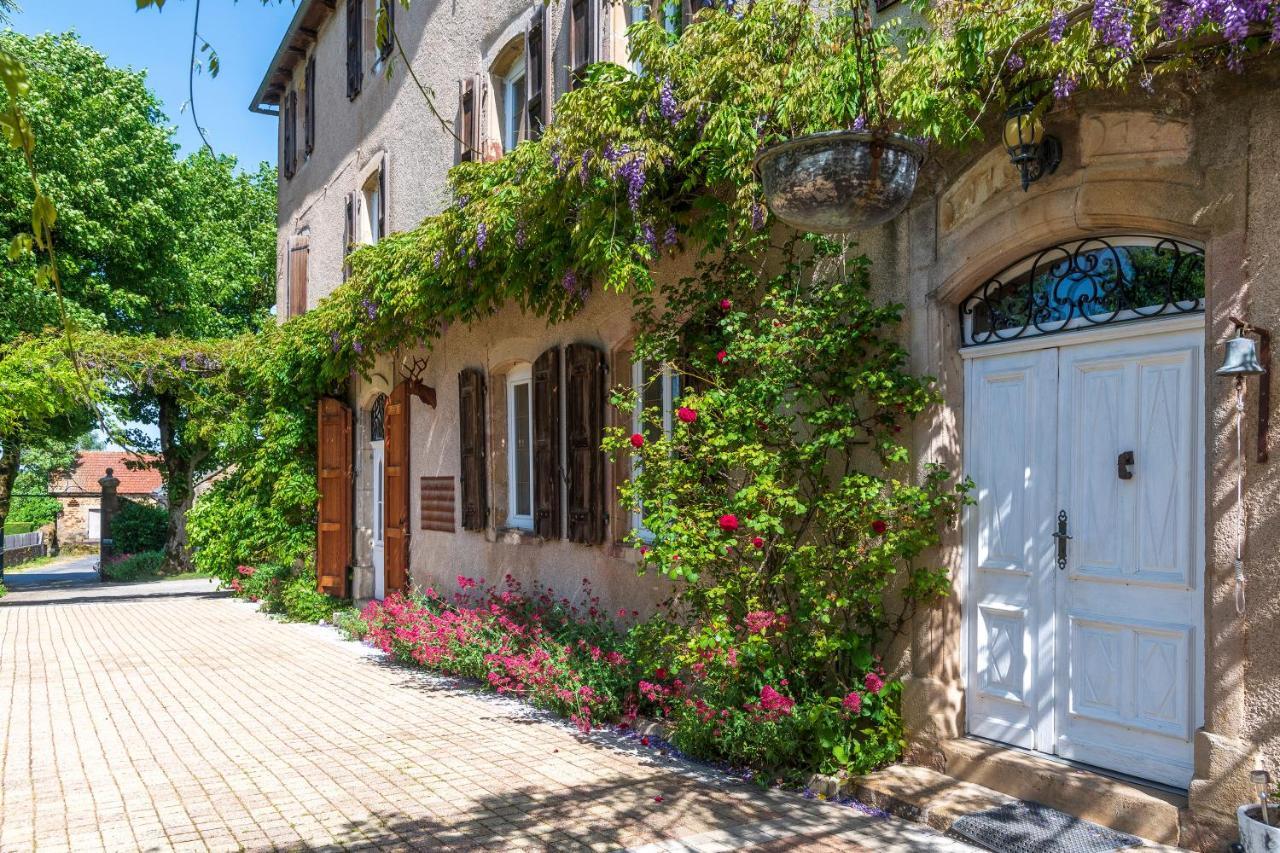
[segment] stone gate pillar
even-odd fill
[[[98,481],[101,488],[100,521],[100,574],[113,554],[112,519],[117,510],[118,504],[117,491],[120,481],[113,476],[113,468],[107,467],[105,476]]]

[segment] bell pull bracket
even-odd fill
[[[1252,334],[1258,338],[1259,348],[1258,357],[1265,371],[1259,376],[1258,399],[1258,425],[1256,459],[1257,463],[1265,463],[1269,460],[1268,439],[1270,412],[1271,380],[1271,336],[1269,330],[1246,322],[1238,316],[1230,315],[1230,322],[1243,334]]]

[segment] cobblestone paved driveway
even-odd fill
[[[322,627],[279,624],[197,580],[19,591],[0,601],[0,846],[2,850],[332,849],[799,850],[953,851],[972,849],[914,826],[792,796],[734,784],[609,735],[585,736],[498,699],[393,665]]]

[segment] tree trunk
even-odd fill
[[[3,528],[9,512],[13,488],[19,467],[21,449],[19,442],[13,439],[0,439],[0,580],[3,579],[4,569]]]
[[[194,470],[207,453],[188,447],[181,429],[182,417],[177,399],[163,394],[157,397],[159,435],[169,513],[167,536],[164,550],[167,566],[172,572],[183,572],[192,569],[187,541],[186,516],[194,501]]]

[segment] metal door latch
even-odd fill
[[[1074,538],[1067,534],[1068,526],[1068,517],[1066,511],[1062,510],[1058,515],[1057,520],[1057,532],[1053,534],[1057,548],[1057,566],[1059,570],[1065,570],[1067,563],[1067,541]]]
[[[1133,473],[1129,468],[1135,464],[1135,456],[1134,451],[1130,450],[1119,453],[1117,460],[1117,472],[1119,479],[1125,480],[1129,480],[1133,478]]]

